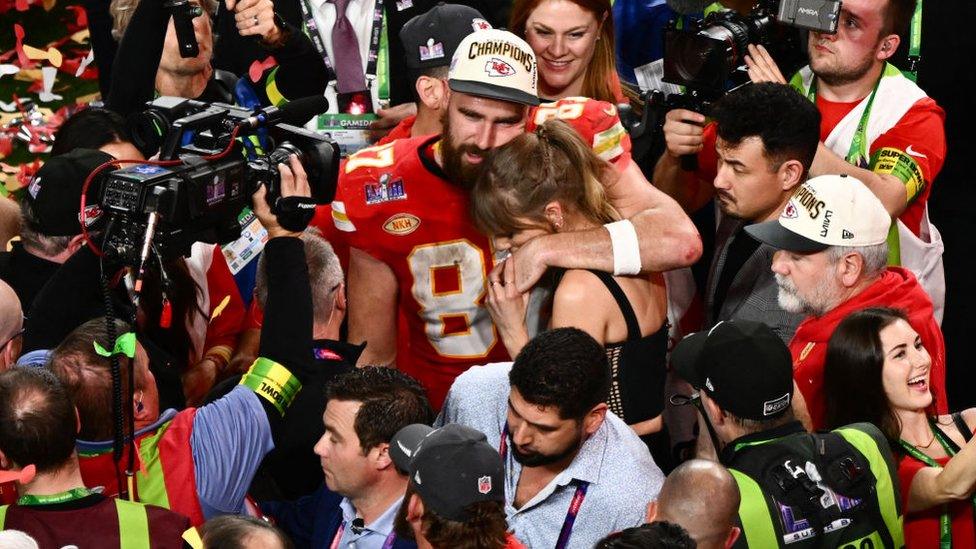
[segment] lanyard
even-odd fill
[[[62,503],[84,498],[95,492],[86,488],[75,488],[64,492],[51,495],[25,495],[19,498],[17,502],[20,505],[49,505]]]
[[[384,14],[383,13],[383,0],[375,0],[367,64],[365,74],[368,88],[371,81],[376,78],[377,68]],[[299,4],[301,8],[307,32],[315,47],[321,55],[327,71],[329,81],[335,81],[337,77],[311,10],[309,0],[301,0]]]
[[[585,497],[588,487],[590,483],[585,481],[579,481],[575,492],[568,510],[556,544],[554,549],[565,549],[568,545],[574,524]],[[503,429],[498,451],[504,463],[507,458],[507,442],[509,433],[507,423]]]
[[[940,549],[950,549],[952,546],[952,535],[951,522],[948,504],[945,504],[940,519]],[[899,443],[908,455],[920,462],[930,467],[943,468],[940,464],[929,456],[921,452],[913,445],[900,438]],[[930,419],[930,426],[934,436],[939,442],[948,456],[953,457],[957,452],[955,447],[942,431]],[[973,496],[974,513],[976,513],[976,496]]]
[[[330,549],[338,549],[342,537],[346,526],[346,521],[343,519],[330,545]],[[396,539],[395,529],[387,535],[381,549],[392,549],[393,546]]]
[[[921,39],[922,11],[922,0],[917,0],[916,8],[911,21],[910,33],[909,37],[908,66],[906,71],[904,71],[905,76],[915,82],[917,81],[917,74],[919,65],[921,61],[920,51]]]
[[[867,148],[867,138],[866,131],[872,106],[882,78],[884,78],[885,71],[884,67],[880,76],[868,98],[867,103],[860,119],[851,143],[848,153],[846,157],[846,161],[860,168],[867,169],[869,165],[869,158]],[[816,96],[817,82],[815,78],[810,87],[808,94],[808,99],[816,103]]]

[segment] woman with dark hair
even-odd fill
[[[624,102],[624,98],[615,66],[614,33],[610,0],[514,0],[509,24],[513,33],[525,38],[537,56],[539,81],[538,91],[543,100],[553,101],[568,97],[581,96],[614,103]]]
[[[621,219],[606,197],[601,181],[617,173],[594,153],[567,123],[557,119],[542,123],[534,133],[525,133],[494,152],[472,192],[472,217],[480,230],[490,236],[497,251],[514,251],[531,239],[542,234],[587,230]],[[611,410],[630,424],[640,436],[660,431],[664,396],[665,356],[667,344],[667,300],[663,277],[659,274],[616,277],[604,272],[571,269],[561,273],[553,294],[549,328],[576,326],[605,346],[613,377],[608,404]],[[513,261],[500,261],[490,275],[487,304],[496,327],[511,356],[515,357],[531,336],[526,321],[526,295],[519,294],[513,284],[502,284],[500,280],[514,280]]]
[[[867,421],[877,424],[896,448],[905,518],[904,524],[906,545],[911,548],[975,547],[974,514],[976,510],[976,441],[971,434],[976,424],[976,407],[944,416],[937,416],[929,383],[931,360],[921,340],[902,311],[885,308],[873,308],[853,313],[840,323],[828,343],[824,373],[825,391],[830,397],[827,401],[827,428],[834,429],[853,422]]]

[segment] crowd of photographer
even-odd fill
[[[95,53],[114,60],[103,106],[82,109],[60,126],[54,150],[10,212],[0,201],[1,229],[18,235],[0,255],[0,547],[155,547],[490,548],[969,547],[976,544],[976,408],[950,413],[941,322],[946,295],[939,231],[930,223],[927,202],[946,155],[943,110],[914,83],[915,43],[903,68],[892,57],[922,24],[915,0],[669,2],[665,17],[629,0],[517,0],[502,3],[359,0],[115,0],[101,7],[118,43]],[[634,55],[633,21],[659,21],[645,32],[666,44],[662,60]]]

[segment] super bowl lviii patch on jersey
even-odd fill
[[[372,205],[399,200],[405,200],[407,197],[402,178],[392,179],[391,173],[383,173],[377,183],[369,183],[364,186],[364,191],[365,201],[367,205]]]

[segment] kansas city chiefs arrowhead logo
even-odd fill
[[[792,201],[790,201],[785,208],[781,216],[783,218],[790,219],[794,219],[798,217],[798,213]]]
[[[514,75],[516,71],[510,64],[503,60],[496,58],[491,58],[486,62],[485,71],[490,77],[505,77]]]

